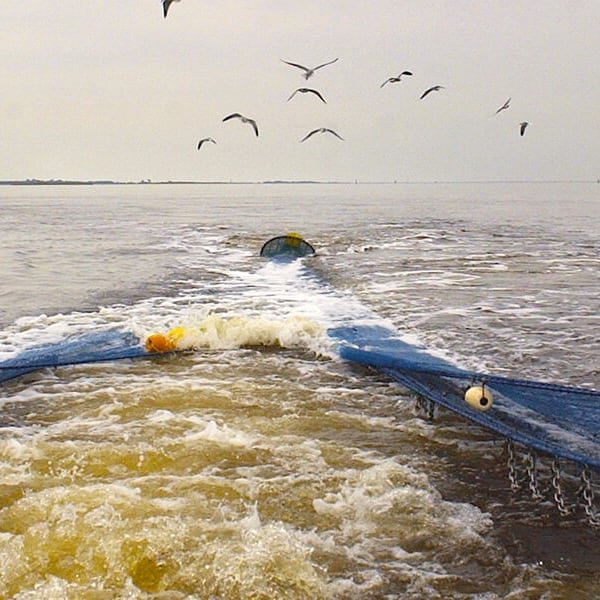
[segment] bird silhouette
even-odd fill
[[[257,125],[255,120],[248,118],[244,116],[239,113],[233,113],[223,118],[222,121],[224,122],[234,118],[240,119],[244,123],[250,124],[254,130],[256,136],[258,137],[259,133]]]
[[[317,128],[308,133],[301,141],[302,142],[303,142],[315,134],[320,133],[328,133],[333,135],[340,139],[341,140],[345,140],[340,135],[333,130],[328,128]]]
[[[438,91],[442,89],[445,89],[444,86],[438,85],[436,85],[424,91],[420,98],[420,99],[424,99],[428,94],[434,91]]]
[[[208,137],[201,139],[198,143],[197,149],[199,150],[204,143],[209,142],[216,144],[216,141],[211,137]]]
[[[408,71],[404,71],[397,76],[390,77],[386,80],[380,85],[380,88],[384,87],[387,83],[396,83],[400,82],[403,76],[412,76],[413,74],[412,72]]]
[[[504,104],[499,108],[497,110],[495,114],[497,114],[502,111],[508,109],[510,104],[511,98],[508,98]]]
[[[292,93],[288,99],[288,101],[292,99],[298,92],[303,93],[311,93],[315,95],[324,103],[326,103],[326,101],[323,97],[317,90],[310,88],[298,88]]]
[[[325,66],[330,65],[336,62],[339,58],[335,59],[319,65],[313,68],[309,68],[299,64],[287,61],[281,59],[284,63],[295,67],[300,69],[304,71],[303,77],[308,80],[313,74],[314,76],[315,71]]]
[[[168,17],[167,16],[170,5],[174,2],[178,2],[181,0],[162,0],[164,18]]]
[[[527,122],[521,122],[519,128],[520,126],[520,135],[523,136],[527,127],[528,127],[529,123]]]

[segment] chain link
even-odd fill
[[[515,447],[512,441],[508,440],[506,442],[507,459],[508,475],[511,486],[511,490],[514,492],[520,489],[521,487],[518,480],[518,474],[516,457],[515,452]]]
[[[415,411],[417,415],[421,416],[426,419],[432,421],[435,415],[435,403],[427,398],[426,398],[418,394],[415,399]]]
[[[428,399],[426,401],[426,418],[431,421],[433,421],[435,416],[435,408],[436,406],[434,402]]]
[[[543,494],[540,492],[538,482],[536,466],[536,456],[533,452],[529,450],[525,456],[526,469],[529,481],[529,488],[531,492],[533,499],[538,501],[543,499]]]
[[[553,500],[561,516],[568,516],[572,512],[566,507],[565,503],[560,481],[560,466],[558,460],[554,459],[552,462],[551,467],[552,474],[551,481],[553,492]]]
[[[421,395],[416,395],[415,398],[414,408],[414,412],[417,416],[421,416],[423,414],[424,410],[424,399]]]
[[[578,494],[580,493],[583,500],[583,507],[590,524],[595,527],[600,527],[600,520],[594,509],[594,493],[591,482],[591,475],[588,468],[584,467],[581,473],[581,485]]]

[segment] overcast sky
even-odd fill
[[[235,180],[298,179],[379,181],[466,180],[595,180],[600,177],[600,0],[327,0],[183,0],[172,4],[165,20],[160,0],[18,0],[3,7],[0,41],[0,179],[42,178],[144,180]],[[281,58],[311,67],[339,57],[339,61],[320,70],[306,82],[300,70],[284,64]],[[221,122],[232,111],[256,119],[261,134],[257,139],[249,125],[236,120]],[[308,132],[320,126],[335,129],[345,140],[324,134],[299,142]],[[327,105],[311,94],[289,95],[299,87],[315,87],[327,101]],[[414,75],[380,88],[382,82],[406,69]],[[445,88],[420,100],[421,92],[435,84]],[[195,149],[199,139],[209,135],[218,142]],[[523,138],[519,134],[519,122],[531,122]],[[493,114],[510,97],[510,109]]]

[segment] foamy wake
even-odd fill
[[[198,322],[189,322],[176,327],[163,334],[153,334],[166,339],[166,349],[184,350],[205,348],[217,350],[234,349],[245,347],[258,347],[304,348],[317,351],[327,340],[325,327],[303,316],[294,316],[281,320],[275,320],[257,316],[238,316],[224,317],[213,313]]]

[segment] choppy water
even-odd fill
[[[45,370],[2,385],[0,405],[0,598],[479,598],[595,598],[600,596],[598,534],[581,518],[561,519],[552,505],[510,493],[501,440],[444,412],[431,423],[415,415],[411,396],[379,374],[332,359],[323,331],[340,315],[375,315],[465,366],[600,388],[600,186],[592,184],[437,185],[295,185],[16,187],[0,188],[0,357],[6,358],[26,347],[74,333],[117,326],[145,335],[183,324],[191,330],[213,322],[211,349],[152,360]],[[265,239],[290,230],[299,231],[319,250],[307,278],[304,265],[276,266],[256,257]]]

